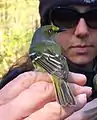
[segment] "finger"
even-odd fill
[[[34,113],[33,113],[28,117],[23,120],[62,120],[69,115],[72,114],[73,110],[70,110],[69,106],[68,108],[67,106],[64,110],[57,102],[53,102],[46,104],[43,108],[39,110]]]
[[[75,96],[81,94],[86,94],[88,98],[92,93],[92,88],[91,87],[83,86],[78,85],[73,83],[69,83],[71,89]]]
[[[64,120],[77,120],[75,119],[82,120],[96,120],[97,118],[97,109],[93,110],[90,112],[84,112],[82,109],[72,114],[71,116]]]
[[[96,117],[97,113],[97,99],[96,99],[92,100],[92,101],[87,103],[83,108],[78,111],[74,113],[69,117],[65,120],[77,120],[75,119],[82,120],[96,120],[97,116]],[[81,105],[81,102],[84,103],[85,103],[84,98],[81,98],[77,101],[79,101],[78,105]],[[76,110],[78,110],[77,108]],[[83,101],[84,102],[82,102],[82,101]],[[85,104],[83,104],[83,105],[84,105]],[[79,107],[80,109],[80,106]]]
[[[83,94],[81,95],[80,95],[76,97],[77,103],[76,107],[72,106],[65,106],[64,108],[60,106],[57,102],[47,103],[49,104],[45,105],[45,107],[40,110],[37,111],[29,116],[28,118],[24,119],[25,120],[30,120],[28,119],[33,120],[39,120],[37,119],[46,120],[50,120],[48,119],[53,120],[62,120],[68,117],[69,116],[74,112],[76,111],[74,110],[77,110],[81,108],[85,105],[86,101],[86,96],[87,95]],[[68,118],[67,120],[69,120]]]
[[[87,101],[86,95],[84,94],[80,94],[82,95],[79,95],[76,97],[77,103],[75,107],[75,110],[73,114],[63,120],[78,120],[76,119],[81,120],[88,120],[84,115],[81,110],[80,112],[80,109],[84,107]],[[76,111],[78,112],[75,112]]]
[[[69,72],[68,79],[69,82],[74,83],[81,85],[84,85],[85,84],[87,80],[85,75],[71,72]]]
[[[34,83],[38,81],[44,81],[51,82],[49,75],[47,73],[35,72],[29,71],[31,72],[26,72],[22,74],[17,77],[12,81],[5,86],[5,87],[0,90],[0,105],[5,103],[16,97],[17,95],[23,91],[28,88]]]
[[[85,106],[85,105],[87,102],[87,98],[86,94],[79,94],[81,95],[77,95],[76,98],[76,105],[73,107],[75,107],[75,111],[79,110],[80,109]]]
[[[41,81],[42,82],[37,82],[35,83],[28,89],[19,94],[15,99],[11,101],[7,104],[5,106],[4,113],[7,113],[5,112],[9,110],[6,108],[10,108],[9,114],[8,112],[6,112],[10,115],[8,116],[11,116],[10,120],[18,119],[22,118],[21,119],[25,117],[34,112],[42,107],[47,103],[55,100],[55,94],[53,89],[53,85],[50,83],[45,82]],[[15,111],[14,109],[15,107]],[[11,106],[13,107],[10,107]],[[6,118],[6,115],[5,116]]]

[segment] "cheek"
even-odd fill
[[[94,31],[92,35],[91,36],[91,44],[93,44],[95,48],[96,53],[97,51],[97,30],[95,33]]]
[[[70,43],[69,39],[70,41],[70,35],[63,33],[61,33],[57,35],[57,37],[56,41],[62,48],[67,49]]]

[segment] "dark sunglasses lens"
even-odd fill
[[[93,9],[95,10],[92,10],[86,13],[84,17],[85,17],[85,20],[87,24],[90,28],[97,29],[97,9]]]
[[[79,16],[77,12],[73,10],[65,8],[55,8],[50,14],[50,19],[53,24],[53,25],[57,26],[61,28],[71,28],[75,27],[75,26],[77,23],[79,19]]]

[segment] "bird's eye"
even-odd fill
[[[49,34],[53,33],[53,31],[54,30],[50,29],[48,30]]]

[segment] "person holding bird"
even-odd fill
[[[57,81],[54,84],[54,91],[56,91],[53,100],[52,98],[44,100],[42,98],[37,100],[43,101],[39,104],[34,104],[35,109],[28,103],[29,107],[23,104],[24,108],[21,112],[15,114],[18,118],[12,117],[8,117],[13,120],[18,119],[24,119],[26,120],[31,119],[36,120],[41,118],[43,120],[51,119],[52,120],[77,120],[75,119],[84,120],[97,120],[97,104],[96,106],[97,101],[96,81],[97,68],[96,61],[97,45],[96,47],[97,39],[96,41],[97,33],[97,19],[95,15],[97,14],[97,0],[52,0],[54,1],[48,0],[40,0],[39,9],[41,20],[41,28],[37,32],[39,33],[34,35],[32,41],[29,51],[28,55],[23,58],[23,62],[16,61],[18,62],[10,68],[7,74],[3,77],[0,86],[1,90],[1,97],[3,92],[2,91],[7,90],[11,91],[11,88],[9,89],[10,86],[14,85],[14,81],[22,81],[21,75],[26,78],[26,74],[32,75],[32,79],[34,80],[33,76],[36,75],[35,79],[36,78],[42,80],[43,83],[37,82],[29,87],[33,89],[35,84],[39,84],[37,88],[41,91],[42,87],[41,86],[45,84],[43,82],[49,83],[48,80],[46,81],[46,76],[52,81]],[[13,96],[11,99],[7,99],[13,101],[9,103],[15,103],[14,99],[18,100],[17,96],[18,94],[22,101],[22,98],[19,90],[15,96],[13,92]],[[39,69],[41,72],[42,77],[38,75]],[[66,104],[59,104],[66,100]],[[25,88],[30,88],[24,84],[24,85]],[[64,85],[60,83],[64,80]],[[1,105],[2,116],[3,114],[2,106]],[[61,78],[59,73],[64,76]],[[65,97],[58,97],[64,95],[65,92]],[[34,94],[32,90],[32,99]],[[69,98],[73,95],[72,100]],[[71,106],[72,101],[77,101],[73,103]],[[45,72],[49,73],[45,76]],[[56,94],[58,102],[56,102]],[[75,75],[74,73],[81,73]],[[56,84],[58,81],[59,80],[59,84]],[[5,101],[4,106],[9,106],[5,105],[6,101]],[[46,28],[46,31],[42,31]],[[73,73],[69,73],[68,70]],[[90,92],[92,87],[92,93]],[[6,100],[6,99],[6,97],[2,98]],[[60,88],[61,92],[58,91]],[[24,89],[22,87],[22,92]],[[70,97],[66,97],[66,95],[69,96]],[[50,111],[50,116],[48,115]],[[5,116],[4,120],[7,117]],[[65,78],[67,74],[67,78]],[[72,78],[74,78],[73,80],[72,82]],[[30,107],[31,109],[27,109]],[[24,116],[24,112],[26,113]],[[88,97],[88,104],[87,102]],[[76,78],[73,77],[76,76]],[[19,111],[21,107],[20,106]],[[72,88],[73,85],[73,90]],[[25,94],[24,97],[25,99]],[[17,101],[16,104],[17,106]],[[5,110],[6,113],[6,109]]]

